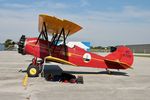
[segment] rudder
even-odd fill
[[[125,46],[118,46],[115,51],[105,57],[105,62],[108,67],[108,68],[113,69],[124,69],[131,68],[132,63],[133,65],[133,58],[134,60],[133,55],[132,51],[127,47]]]

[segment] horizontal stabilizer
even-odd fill
[[[123,46],[118,46],[120,47],[117,47],[115,51],[114,51],[110,54],[105,57],[105,62],[108,67],[108,68],[115,69],[124,69],[131,68],[131,66],[133,63],[133,54],[131,50],[127,47]]]

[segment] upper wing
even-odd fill
[[[56,33],[54,34],[59,34],[62,29],[63,27],[65,31],[65,34],[68,34],[69,32],[69,35],[73,34],[78,31],[82,29],[82,27],[70,21],[63,19],[64,20],[60,19],[59,19],[53,16],[50,16],[42,14],[40,15],[39,16],[39,27],[38,28],[39,32],[41,32],[43,27],[43,23],[45,23],[47,31],[49,34]]]

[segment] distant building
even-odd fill
[[[135,53],[150,53],[150,44],[141,44],[137,45],[125,45],[128,47]]]
[[[3,51],[4,49],[4,45],[0,43],[0,51]]]

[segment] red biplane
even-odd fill
[[[40,15],[39,16],[39,25],[38,29],[40,34],[39,34],[38,38],[27,38],[23,35],[20,39],[19,43],[17,44],[19,45],[18,52],[24,55],[26,54],[33,55],[34,57],[31,64],[28,66],[27,71],[28,76],[34,77],[38,75],[41,71],[42,65],[44,61],[49,61],[54,62],[76,66],[88,67],[97,68],[103,68],[107,70],[108,72],[108,69],[118,69],[116,70],[122,69],[126,69],[131,68],[131,66],[133,62],[133,55],[132,51],[128,48],[124,46],[119,46],[112,52],[106,56],[105,57],[86,51],[83,49],[77,46],[72,47],[68,47],[66,44],[66,40],[68,36],[72,35],[82,29],[82,27],[70,21],[63,19],[59,19],[55,17],[42,14]],[[63,41],[62,45],[57,45],[59,41]],[[37,60],[37,57],[38,58],[42,59],[41,60],[40,64]],[[48,35],[49,35],[53,36],[52,37],[50,41]]]

